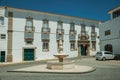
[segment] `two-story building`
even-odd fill
[[[58,52],[58,48],[59,32],[63,33],[62,34],[63,48],[65,53],[69,55],[68,58],[80,56],[91,56],[95,55],[96,51],[100,50],[99,49],[99,21],[90,19],[74,17],[73,16],[69,16],[44,12],[29,10],[22,9],[9,7],[3,7],[5,6],[1,7],[0,8],[0,61],[3,62],[15,62],[32,61],[36,61],[50,59],[56,59],[54,58],[56,57],[52,56]]]
[[[120,6],[117,7],[113,9],[108,12],[110,15],[110,20],[109,20],[105,22],[101,23],[99,29],[100,27],[100,50],[102,50],[114,52],[114,54],[120,54]]]

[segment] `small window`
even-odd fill
[[[106,30],[105,32],[105,36],[112,34],[111,33],[111,31],[110,30]]]
[[[81,31],[85,31],[85,24],[81,24]]]
[[[62,21],[58,21],[57,24],[57,29],[61,30],[62,28],[63,30],[63,26]]]
[[[75,30],[75,24],[74,23],[70,23],[70,30],[73,31]]]
[[[45,51],[49,51],[49,42],[43,42],[43,49],[41,50]]]
[[[33,41],[31,40],[26,40],[26,44],[32,44]]]
[[[71,42],[70,43],[70,49],[71,51],[75,50],[75,41]]]
[[[96,51],[96,43],[92,43],[92,50],[95,51]]]
[[[49,24],[48,26],[49,21],[46,19],[44,20],[43,21],[43,28],[47,29],[48,27],[49,29]]]
[[[0,25],[4,25],[4,17],[0,17]]]
[[[1,39],[6,39],[6,35],[5,34],[1,34]]]

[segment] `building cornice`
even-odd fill
[[[12,10],[25,12],[29,12],[36,13],[44,15],[53,16],[59,17],[62,18],[60,17],[64,18],[68,18],[72,20],[73,19],[84,21],[93,22],[98,22],[96,23],[101,22],[99,20],[95,20],[86,18],[82,18],[73,16],[69,16],[61,14],[52,13],[48,12],[37,11],[33,10],[29,10],[20,8],[16,8],[5,6],[1,6],[0,9],[2,7],[7,10]]]

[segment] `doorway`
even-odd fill
[[[87,56],[87,45],[83,44],[79,45],[81,46],[81,56]]]
[[[31,61],[32,60],[33,62],[34,58],[34,49],[24,49],[24,61]]]
[[[0,58],[0,62],[5,62],[5,51],[1,51],[0,54],[1,55]]]

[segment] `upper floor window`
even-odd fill
[[[74,23],[70,23],[70,30],[74,31],[75,29],[75,24]]]
[[[93,24],[91,27],[91,32],[95,32],[95,26]]]
[[[49,28],[48,20],[44,19],[46,20],[43,20],[43,27],[45,28]]]
[[[111,31],[110,30],[106,30],[105,32],[105,36],[112,34],[111,33]]]
[[[1,34],[0,37],[2,39],[6,39],[6,35],[5,34]]]
[[[58,21],[57,28],[57,29],[61,29],[59,30],[63,29],[63,26],[62,21]]]
[[[81,31],[85,31],[85,24],[81,24]]]
[[[43,22],[42,32],[48,34],[50,33],[49,22],[47,19],[44,19]]]
[[[4,25],[4,17],[0,17],[0,25]]]
[[[113,13],[113,18],[115,18],[119,16],[120,16],[120,9],[114,12]]]
[[[26,20],[26,30],[32,31],[33,29],[33,18],[27,17]]]

